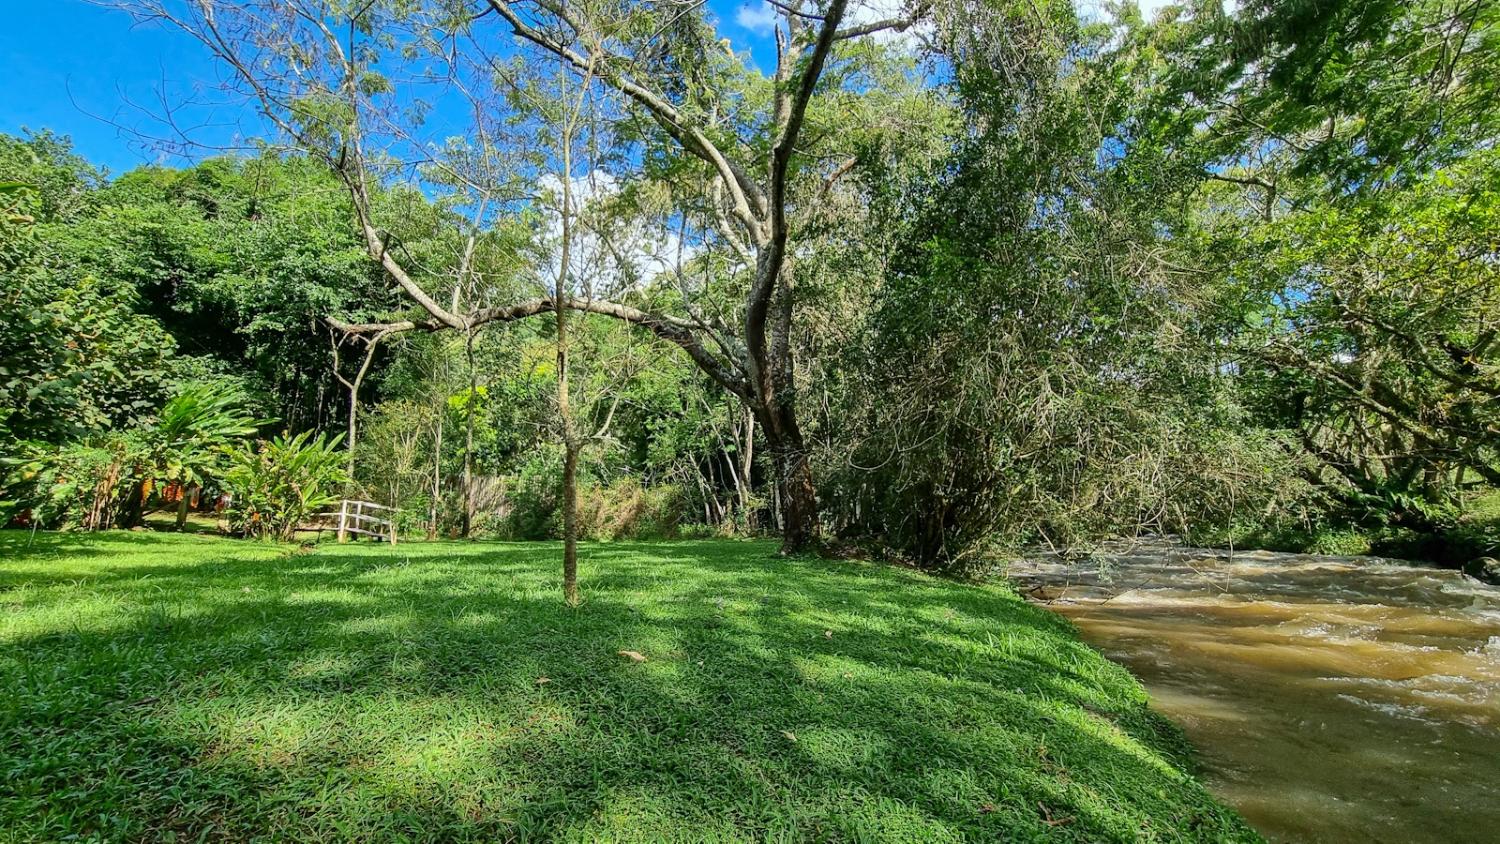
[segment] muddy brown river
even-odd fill
[[[1500,842],[1500,589],[1445,571],[1368,558],[1185,549],[1163,543],[1118,544],[1080,561],[1045,555],[1015,565],[1009,573],[1031,597],[1073,620],[1090,642],[1142,679],[1157,709],[1180,725],[1199,750],[1203,781],[1273,842]]]

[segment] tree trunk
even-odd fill
[[[579,602],[577,579],[577,493],[576,475],[580,444],[576,434],[570,399],[569,370],[568,295],[560,281],[555,299],[556,318],[557,394],[559,417],[565,449],[565,462],[561,483],[563,518],[564,559],[563,564],[563,591],[566,604],[576,606]],[[565,212],[563,219],[565,243],[562,264],[565,279],[569,258],[567,239],[570,235],[570,220]]]
[[[142,521],[145,503],[150,494],[149,478],[134,484],[119,517],[119,527],[123,529],[130,529],[135,527]]]
[[[789,450],[778,456],[781,489],[782,523],[782,554],[793,554],[813,549],[819,538],[819,511],[811,471],[805,455],[801,449]]]
[[[567,294],[560,289],[556,299],[557,353],[557,393],[558,407],[565,449],[565,459],[561,487],[562,496],[564,553],[563,570],[563,589],[565,602],[572,607],[579,603],[577,580],[577,466],[580,447],[574,428],[569,391],[569,364]],[[566,251],[564,264],[566,268]]]
[[[745,531],[753,531],[754,514],[750,510],[750,497],[755,491],[749,480],[754,469],[754,413],[748,408],[735,408],[741,411],[742,424],[737,424],[730,433],[735,439],[735,447],[739,449],[738,460],[729,456],[729,472],[735,482],[735,494],[739,504],[739,516],[743,521],[739,527]]]
[[[581,444],[571,409],[569,375],[569,309],[572,305],[573,181],[574,133],[584,105],[583,94],[587,89],[592,71],[591,64],[578,98],[560,126],[561,192],[560,221],[561,233],[558,270],[553,299],[556,320],[557,390],[559,418],[565,450],[565,460],[562,481],[563,532],[564,536],[563,587],[565,604],[576,607],[579,602],[577,579],[577,465]]]
[[[564,552],[563,569],[563,587],[565,602],[570,606],[576,606],[579,602],[579,596],[577,580],[577,491],[576,476],[579,451],[576,444],[570,443],[565,447],[565,461],[562,481],[563,493]]]
[[[477,401],[477,386],[474,362],[473,335],[472,329],[466,335],[466,363],[468,371],[468,384],[469,390],[466,408],[463,480],[463,509],[461,517],[461,535],[465,540],[471,537],[473,509],[473,450],[475,405]]]
[[[758,414],[776,472],[777,503],[782,540],[780,553],[784,555],[801,553],[814,548],[819,538],[819,511],[815,488],[804,442],[794,414],[788,406],[767,412],[763,407]]]
[[[89,510],[85,517],[83,524],[84,529],[90,531],[102,530],[109,527],[112,505],[115,499],[116,489],[123,466],[118,458],[111,465],[105,476],[96,486]]]
[[[477,400],[477,384],[474,359],[474,327],[468,324],[465,328],[465,354],[468,382],[468,399],[466,406],[461,525],[461,536],[465,539],[471,539],[473,511],[473,444],[475,404]],[[477,241],[477,230],[483,219],[489,198],[486,194],[477,207],[473,222],[474,227],[467,238],[452,296],[452,311],[458,312],[461,300],[471,273]]]
[[[740,462],[736,472],[738,493],[746,530],[753,530],[755,514],[751,512],[753,489],[752,477],[753,473],[753,456],[755,421],[753,413],[746,408],[743,413],[744,419],[744,428],[742,446],[740,450]]]
[[[378,345],[385,335],[381,332],[368,339],[365,354],[356,375],[352,381],[345,379],[339,371],[339,346],[341,341],[332,342],[333,358],[333,372],[337,380],[344,384],[349,393],[346,445],[346,470],[349,480],[349,486],[345,494],[353,491],[355,472],[355,463],[358,429],[359,394],[363,383],[371,367]]]
[[[429,508],[429,525],[427,535],[429,541],[437,539],[438,533],[438,518],[441,487],[441,456],[444,422],[440,408],[436,419],[434,453],[432,480],[432,489]]]

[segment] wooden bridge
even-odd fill
[[[336,531],[339,542],[347,542],[350,536],[369,536],[377,540],[385,540],[394,545],[398,543],[398,533],[395,518],[400,509],[360,500],[344,499],[339,502],[338,509],[318,513],[313,518],[313,524],[298,530],[315,531]]]

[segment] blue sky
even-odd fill
[[[36,130],[46,128],[72,137],[79,153],[117,174],[129,168],[163,158],[106,121],[115,121],[146,131],[152,122],[130,100],[147,109],[160,110],[154,98],[166,78],[168,90],[176,95],[191,94],[193,83],[215,80],[217,70],[197,46],[180,35],[153,27],[133,27],[129,16],[74,0],[47,0],[43,2],[18,2],[8,12],[8,30],[0,43],[0,79],[6,79],[8,89],[0,100],[0,132],[17,133],[24,127]],[[241,116],[239,109],[212,109],[216,121],[238,120]],[[219,142],[235,137],[233,129],[224,127],[204,132]],[[182,116],[198,123],[211,115],[200,112]]]
[[[157,137],[171,133],[152,117],[163,113],[163,101],[179,109],[177,119],[202,143],[232,147],[263,130],[253,111],[240,105],[226,105],[214,89],[220,71],[201,46],[181,34],[155,26],[136,26],[127,15],[76,0],[18,0],[7,4],[7,31],[0,38],[0,79],[7,80],[0,101],[0,132],[18,134],[23,127],[35,130],[48,129],[72,137],[77,152],[116,175],[144,163],[181,163],[183,159],[142,142],[131,130]],[[709,0],[723,33],[732,38],[737,49],[751,48],[762,67],[772,60],[763,27],[763,0]],[[200,149],[191,152],[193,158],[210,154]]]

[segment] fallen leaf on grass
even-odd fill
[[[547,684],[551,682],[550,678],[544,676],[538,678],[535,682],[539,685]]]
[[[637,651],[631,650],[621,650],[617,652],[622,656],[626,657],[635,662],[639,663],[647,660],[646,656]]]
[[[797,737],[794,732],[788,731],[781,731],[783,736],[792,742],[797,742]]]
[[[1043,815],[1043,821],[1047,826],[1052,827],[1063,826],[1075,820],[1071,817],[1063,817],[1054,819],[1050,810],[1044,804],[1039,801],[1037,804]]]
[[[833,636],[833,630],[824,630],[824,638],[831,639]]]

